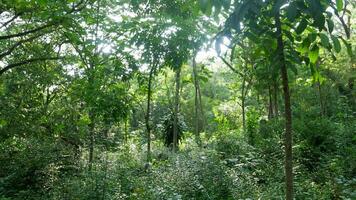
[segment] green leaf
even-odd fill
[[[288,7],[286,11],[287,17],[289,21],[294,22],[295,19],[297,15],[297,6],[295,2],[292,2]]]
[[[298,73],[297,67],[293,64],[289,64],[289,68],[292,70],[295,75],[299,74]]]
[[[311,63],[309,65],[311,73],[311,74],[313,77],[314,79],[314,75],[315,77],[317,70],[316,72],[316,68],[315,64]]]
[[[290,33],[292,32],[287,31],[286,30],[285,35],[291,42],[294,42],[294,38],[292,34]]]
[[[296,33],[299,34],[300,34],[306,29],[308,22],[307,20],[303,18],[302,21],[301,21],[296,29]]]
[[[299,46],[297,50],[302,54],[306,53],[309,49],[311,43],[310,42],[308,38],[307,38],[305,39],[304,39],[300,46]]]
[[[316,40],[317,36],[317,34],[315,33],[312,33],[308,34],[309,41],[312,43]]]
[[[318,14],[320,15],[315,15],[314,17],[314,21],[313,25],[319,29],[319,31],[323,30],[325,23],[325,18],[323,14]]]
[[[41,6],[45,6],[47,4],[47,0],[37,0],[38,4]]]
[[[320,82],[321,83],[323,79],[322,78],[319,72],[319,71],[316,70],[312,75],[313,77],[313,82]]]
[[[275,2],[272,9],[272,14],[275,15],[278,11],[279,13],[279,11],[281,7],[285,2],[285,0],[276,0],[273,2]]]
[[[341,38],[345,46],[346,46],[348,55],[351,57],[353,56],[352,47],[353,46],[349,43],[343,38]]]
[[[205,83],[208,82],[209,78],[206,76],[202,75],[198,75],[198,79]]]
[[[312,79],[314,83],[317,82],[322,83],[324,79],[323,78],[318,70],[316,66],[316,64],[310,63],[309,65],[312,77]]]
[[[245,34],[247,38],[248,38],[252,41],[256,41],[255,42],[259,41],[259,38],[257,36],[250,32],[246,32]]]
[[[334,24],[332,20],[331,19],[327,19],[328,28],[330,35],[332,33],[334,28]]]
[[[343,0],[336,0],[336,3],[337,9],[339,12],[343,10]]]
[[[316,45],[314,45],[312,49],[308,52],[308,56],[310,60],[310,62],[315,64],[317,62],[319,55],[319,47]]]
[[[341,45],[337,37],[336,37],[332,35],[331,37],[332,39],[334,48],[337,53],[339,53],[341,50]]]
[[[328,49],[330,48],[330,46],[329,39],[327,35],[323,33],[319,33],[319,37],[321,41],[322,46]]]
[[[3,119],[0,119],[0,128],[2,128],[7,125],[7,121]]]
[[[212,2],[209,0],[199,0],[199,5],[203,13],[209,16],[211,14],[212,8]]]

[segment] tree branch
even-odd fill
[[[336,7],[334,6],[336,5],[331,4],[331,6],[333,9],[336,16],[339,20],[345,32],[347,39],[351,39],[350,38],[351,35],[350,30],[343,17],[344,16],[340,16]],[[345,6],[344,11],[345,13],[346,8]]]
[[[24,36],[29,34],[34,33],[36,32],[52,26],[58,24],[58,22],[56,23],[52,23],[54,22],[50,23],[44,25],[31,30],[25,31],[20,33],[12,34],[8,35],[0,36],[0,40],[10,39],[16,37]]]
[[[29,59],[19,62],[10,64],[6,66],[0,70],[0,76],[4,74],[7,71],[13,68],[24,65],[29,64],[35,62],[45,61],[50,60],[56,60],[63,59],[63,57],[43,57],[41,58],[33,58]]]
[[[23,12],[18,12],[20,13],[15,14],[12,18],[2,24],[1,28],[5,27],[6,26],[17,18],[21,15],[22,15]]]
[[[242,77],[244,77],[244,75],[236,69],[227,61],[223,57],[219,55],[218,57],[231,69],[234,73],[236,73]]]
[[[38,34],[40,35],[36,35],[23,40],[21,40],[16,43],[12,46],[5,52],[0,54],[0,60],[12,53],[16,48],[24,43],[29,42],[37,38],[42,36],[44,34]]]

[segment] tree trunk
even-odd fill
[[[277,46],[278,54],[281,66],[281,74],[283,87],[285,106],[285,159],[286,193],[286,200],[293,200],[293,167],[292,144],[292,117],[289,86],[288,77],[286,65],[284,54],[284,46],[280,19],[280,15],[279,10],[275,17],[275,23],[277,31],[276,32]]]
[[[94,83],[95,79],[95,68],[97,59],[98,51],[98,39],[99,21],[100,7],[100,3],[99,1],[97,2],[96,13],[95,36],[94,45],[95,46],[94,51],[92,56],[89,60],[90,63],[89,68],[89,79],[88,77],[90,95],[94,96],[95,92]],[[89,117],[90,121],[89,128],[90,134],[89,155],[89,171],[91,171],[94,158],[94,154],[95,136],[95,114],[94,114],[92,106],[94,106],[94,104],[95,100],[91,100],[89,105],[91,106],[89,112]]]
[[[320,112],[320,117],[323,117],[325,113],[324,105],[322,97],[321,84],[319,80],[318,80],[316,84],[317,88],[318,96],[319,100]]]
[[[347,18],[347,22],[345,22],[344,18],[338,14],[338,12],[335,7],[334,10],[336,11],[334,12],[337,17],[339,20],[344,30],[346,37],[349,42],[351,42],[351,36],[352,32],[351,27],[351,21],[352,21],[351,16],[350,14]],[[348,78],[348,84],[349,88],[352,92],[353,89],[354,81],[356,79],[354,75],[352,74],[355,74],[356,69],[354,65],[355,61],[354,58],[355,57],[351,55],[350,58],[350,71],[351,77]],[[344,12],[346,12],[346,7],[345,5],[343,13]]]
[[[180,82],[180,77],[181,69],[179,68],[178,70],[177,68],[175,82],[176,87],[175,96],[174,114],[173,132],[173,152],[176,152],[178,147],[178,123],[179,105],[179,100]]]
[[[323,117],[325,113],[325,111],[323,99],[321,87],[321,83],[319,79],[318,78],[316,82],[317,94],[318,92],[317,97],[319,101],[320,111],[320,117]],[[320,71],[320,67],[321,61],[319,58],[316,64],[316,67],[317,71]]]
[[[93,170],[92,169],[93,158],[94,150],[94,137],[95,133],[94,132],[95,126],[94,122],[91,122],[89,126],[89,131],[90,133],[89,138],[90,136],[89,140],[90,138],[89,145],[89,162],[88,160],[89,167],[89,171]]]
[[[241,102],[242,116],[243,132],[247,131],[246,130],[246,120],[245,105],[245,97],[246,99],[245,87],[246,81],[244,76],[243,79],[241,91]]]
[[[273,108],[272,93],[271,87],[269,84],[268,89],[268,95],[269,99],[268,106],[268,118],[269,120],[273,118],[274,117]]]
[[[199,102],[199,84],[197,68],[196,63],[195,56],[194,54],[193,61],[192,65],[193,69],[194,84],[195,90],[195,133],[196,141],[199,147],[200,145],[201,147],[200,132],[199,127],[199,123],[201,119],[200,120],[199,108],[199,104],[202,102]]]
[[[276,79],[274,82],[273,90],[273,94],[274,108],[274,113],[275,117],[279,118],[278,117],[279,113],[278,106],[278,84]]]
[[[200,109],[201,123],[201,127],[200,127],[202,131],[204,131],[206,127],[206,123],[207,124],[203,108],[202,97],[199,83],[197,86],[198,94],[199,103]]]
[[[152,67],[151,71],[150,69],[148,84],[147,99],[147,108],[145,120],[147,133],[147,162],[150,162],[151,160],[151,132],[150,117],[151,103],[152,83],[153,75],[155,68],[156,67]]]
[[[89,113],[90,124],[88,125],[89,131],[89,155],[88,166],[90,172],[92,169],[92,165],[94,158],[95,132],[95,115],[91,106],[90,106],[88,115]],[[91,74],[90,72],[88,80],[89,82],[89,89],[90,93],[88,94],[93,95],[94,93],[94,79],[95,81],[93,69],[94,71],[94,68],[92,64],[90,70],[91,70]],[[89,105],[93,105],[95,103],[92,101],[88,101]]]
[[[124,126],[124,133],[125,131],[124,135],[125,134],[124,138],[125,142],[126,145],[128,141],[128,119],[129,118],[125,119]]]

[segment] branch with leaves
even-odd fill
[[[25,65],[37,62],[45,61],[56,60],[60,60],[64,58],[65,57],[42,57],[40,58],[33,58],[29,59],[14,63],[8,65],[1,69],[0,70],[0,76],[4,74],[7,71],[11,69],[16,67]]]

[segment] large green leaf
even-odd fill
[[[301,34],[306,28],[308,24],[308,21],[307,20],[303,18],[302,20],[298,25],[296,29],[296,33],[299,34]]]
[[[319,33],[319,37],[321,41],[322,46],[325,48],[329,49],[330,47],[329,39],[327,35],[323,33]]]
[[[286,11],[287,16],[288,20],[292,21],[291,22],[295,21],[295,19],[297,15],[298,9],[297,11],[297,6],[295,2],[291,2]]]
[[[296,65],[295,65],[291,63],[288,64],[289,69],[291,69],[296,76],[298,73],[298,71]]]
[[[306,53],[309,49],[311,43],[310,42],[308,38],[304,39],[300,46],[296,49],[302,54]]]
[[[273,5],[272,14],[274,15],[278,12],[279,12],[280,9],[282,5],[286,3],[286,0],[275,0]]]
[[[309,41],[312,43],[316,40],[317,36],[317,34],[315,33],[309,33],[308,36]]]
[[[341,50],[341,45],[337,37],[336,37],[332,35],[331,37],[332,39],[334,48],[337,53],[339,53]]]
[[[314,83],[317,82],[322,83],[323,79],[323,78],[320,73],[318,69],[317,70],[317,65],[312,63],[309,64],[309,65],[312,77],[312,79]]]
[[[348,55],[351,57],[353,56],[352,47],[353,46],[349,43],[343,38],[341,38],[345,46],[346,46]]]
[[[327,19],[327,21],[329,33],[332,33],[334,28],[334,24],[332,20],[331,19]]]
[[[315,15],[314,18],[314,23],[313,23],[315,27],[316,27],[320,30],[319,31],[323,30],[325,26],[324,27],[325,23],[325,19],[324,15],[320,14],[321,15]]]
[[[310,60],[310,62],[315,64],[317,62],[319,55],[319,47],[316,45],[314,45],[312,49],[308,52],[308,56]]]
[[[344,6],[343,0],[336,0],[336,3],[337,9],[339,12],[343,10],[343,4]]]
[[[199,0],[199,5],[201,9],[201,11],[205,14],[209,16],[211,14],[212,8],[212,4],[211,0]]]

